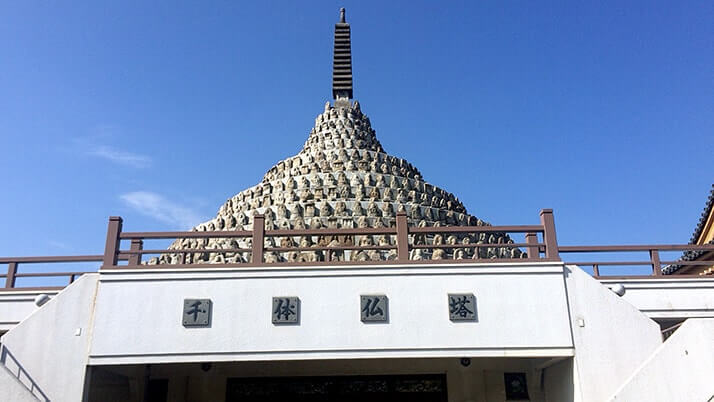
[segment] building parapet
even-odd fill
[[[556,261],[592,268],[592,275],[599,279],[638,278],[660,277],[668,264],[691,264],[714,263],[714,261],[662,261],[659,253],[685,250],[714,251],[714,245],[615,245],[593,246],[560,246],[557,240],[552,209],[545,209],[540,212],[540,225],[409,227],[405,213],[397,213],[394,227],[372,228],[338,228],[265,230],[263,215],[255,215],[252,230],[192,231],[172,232],[123,232],[121,217],[110,217],[104,254],[97,255],[25,257],[1,257],[0,264],[7,264],[7,271],[0,274],[0,278],[5,278],[5,286],[1,290],[57,290],[64,286],[17,286],[17,278],[41,278],[66,277],[68,284],[90,270],[57,271],[50,269],[32,272],[19,271],[19,265],[41,264],[101,262],[99,269],[215,268],[294,267],[316,266],[465,263],[469,264],[515,262],[526,263]],[[208,239],[236,239],[247,239],[251,247],[211,248],[207,247],[193,248],[144,249],[144,241],[162,239],[202,239],[208,245]],[[648,253],[648,260],[614,261],[610,260],[578,261],[561,259],[561,255],[581,254],[628,253]],[[647,274],[634,275],[608,272],[605,276],[600,271],[601,267],[619,267],[623,266],[649,266],[652,270]],[[492,239],[503,238],[502,234],[521,234],[526,242],[493,243]],[[170,263],[158,263],[158,259],[144,260],[148,255],[168,255]],[[193,263],[190,258],[195,255],[207,256],[209,263]],[[676,275],[682,278],[699,278],[701,275]],[[130,248],[122,250],[122,244],[127,242]]]

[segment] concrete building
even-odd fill
[[[0,364],[0,400],[5,401],[395,401],[705,401],[714,399],[714,385],[708,378],[714,370],[714,277],[663,274],[658,246],[638,246],[649,253],[653,276],[601,277],[596,262],[572,264],[562,262],[562,253],[605,251],[586,247],[559,247],[552,210],[541,210],[539,225],[493,226],[468,213],[456,196],[425,182],[416,167],[385,152],[353,95],[350,30],[343,11],[335,28],[333,102],[319,115],[302,151],[274,166],[259,184],[230,197],[215,218],[187,232],[123,232],[121,218],[110,217],[104,254],[95,256],[0,258],[7,265],[6,286],[0,293]],[[74,262],[101,261],[99,272],[47,273],[69,277],[71,284],[63,289],[16,287],[16,279],[30,276],[17,266],[39,262]],[[175,239],[167,251],[147,249],[144,240]],[[675,323],[679,328],[664,342],[662,331]],[[592,265],[595,276],[580,268]]]

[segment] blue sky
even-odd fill
[[[457,194],[471,213],[494,224],[537,224],[539,208],[554,208],[560,244],[687,243],[713,183],[711,164],[714,148],[714,2],[422,2],[347,1],[283,2],[57,2],[25,1],[0,5],[0,150],[0,255],[101,254],[109,215],[123,216],[126,230],[180,230],[213,216],[228,197],[253,184],[277,161],[298,152],[324,103],[330,99],[332,33],[340,5],[347,8],[347,20],[351,23],[355,93],[387,152],[413,162],[430,182]]]

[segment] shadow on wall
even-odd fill
[[[6,370],[22,384],[33,395],[41,401],[49,402],[50,400],[20,363],[7,348],[5,345],[1,345],[0,358],[0,363],[3,367]]]

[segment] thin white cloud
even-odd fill
[[[71,247],[67,244],[63,242],[56,240],[49,240],[48,243],[52,248],[56,249],[65,250],[69,250]]]
[[[108,160],[115,163],[136,168],[145,168],[150,166],[153,160],[148,156],[119,150],[109,146],[101,145],[102,146],[97,146],[88,151],[88,154]]]
[[[188,207],[177,204],[168,200],[162,196],[153,192],[141,191],[137,191],[120,195],[120,199],[126,204],[140,213],[162,222],[175,226],[181,229],[188,229],[203,221],[202,217],[196,212]]]

